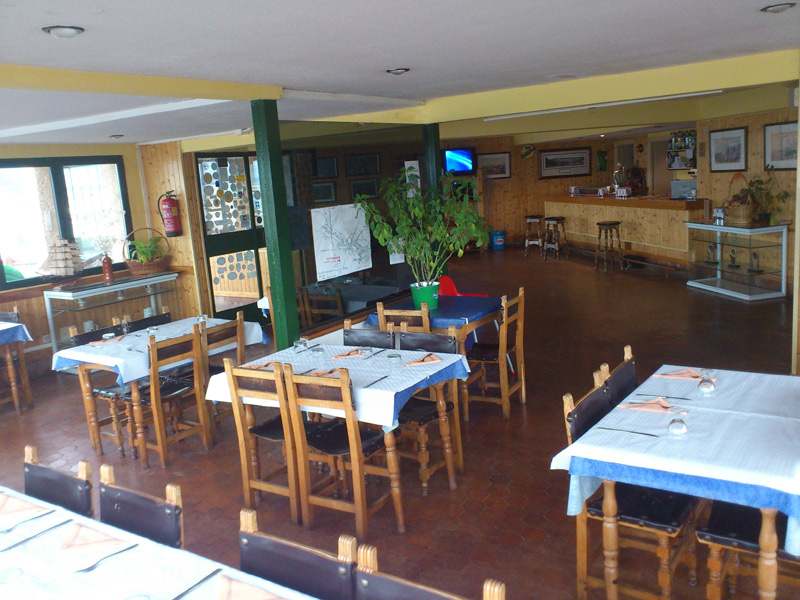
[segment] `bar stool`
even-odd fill
[[[526,221],[525,246],[525,256],[529,256],[529,246],[538,246],[541,254],[543,247],[543,230],[542,223],[543,215],[536,214],[534,215],[528,215],[525,217]],[[537,227],[536,237],[533,239],[530,238],[531,228],[531,223],[536,223]]]
[[[612,254],[612,270],[613,268],[613,253],[616,252],[620,262],[620,269],[623,270],[624,266],[620,236],[620,221],[602,221],[597,223],[598,229],[598,235],[597,248],[595,254],[595,268],[597,271],[599,264],[599,256],[602,252],[603,258],[604,272],[607,272],[607,258],[610,251]],[[616,233],[617,245],[616,250],[614,247],[614,233]],[[601,238],[603,238],[603,244],[601,244]]]
[[[565,250],[567,258],[569,258],[569,247],[566,235],[565,224],[565,217],[545,217],[545,226],[543,246],[543,254],[544,260],[547,260],[547,254],[548,250],[553,249],[557,260],[559,260],[561,247]]]

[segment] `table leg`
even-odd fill
[[[386,451],[392,499],[396,516],[398,532],[405,533],[405,527],[402,504],[402,495],[400,481],[400,470],[398,457],[396,447],[395,437],[393,431],[384,432],[384,439]]]
[[[577,600],[586,600],[588,591],[588,539],[587,510],[584,502],[582,512],[576,518],[576,554],[577,576]]]
[[[615,482],[603,479],[604,494],[602,506],[603,510],[603,540],[606,593],[607,600],[618,600],[618,581],[619,573],[618,569],[619,537],[617,514],[618,507],[615,492]]]
[[[760,600],[774,600],[776,595],[778,570],[776,556],[778,544],[775,521],[777,513],[777,509],[761,509],[762,517],[762,524],[759,539],[758,582]]]
[[[442,441],[446,467],[448,474],[450,489],[457,489],[455,473],[455,466],[450,433],[449,418],[447,414],[446,404],[443,393],[444,383],[441,383],[434,386],[436,394],[437,409],[439,418],[439,424],[440,434]]]
[[[12,396],[16,411],[19,414],[21,410],[19,388],[16,371],[13,359],[12,345],[11,343],[3,345],[8,375]]]
[[[24,351],[24,343],[21,341],[17,342],[19,367],[19,375],[28,405],[29,409],[33,407],[33,400],[28,373],[27,370],[26,361]]]
[[[450,402],[452,402],[454,407],[453,412],[453,438],[455,447],[456,459],[456,467],[459,473],[464,474],[464,462],[463,449],[460,424],[459,395],[459,380],[454,379],[449,382],[448,386],[450,397]]]
[[[144,462],[145,467],[149,467],[147,448],[147,444],[143,422],[144,420],[141,402],[141,395],[137,381],[131,382],[131,392],[133,416],[136,428],[136,442],[138,449],[139,458]]]
[[[251,466],[254,478],[259,479],[260,477],[260,463],[258,453],[258,438],[254,435],[250,435],[250,447],[249,447]],[[245,405],[246,425],[248,431],[255,426],[255,417],[252,405]],[[260,490],[254,490],[254,500],[260,500],[261,496]],[[289,460],[288,455],[285,460]]]
[[[96,398],[93,391],[92,383],[88,376],[84,376],[82,371],[79,371],[79,378],[89,433],[92,446],[98,456],[103,454],[99,424],[97,416],[97,411]]]

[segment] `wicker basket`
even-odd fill
[[[732,225],[747,225],[753,222],[752,213],[753,206],[750,203],[746,204],[728,204],[725,208],[725,223]]]
[[[129,258],[130,248],[130,244],[124,244],[123,252],[126,265],[133,276],[141,276],[150,275],[165,271],[171,260],[171,248],[168,239],[163,233],[148,227],[144,227],[133,230],[126,238],[126,241],[138,231],[148,230],[155,234],[150,237],[160,237],[167,243],[167,251],[165,255],[159,258],[143,263]]]

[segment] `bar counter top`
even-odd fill
[[[653,209],[658,210],[672,210],[681,211],[703,209],[703,200],[671,200],[664,196],[636,196],[625,198],[618,198],[614,196],[574,196],[564,195],[562,196],[546,196],[542,198],[546,202],[558,202],[596,206],[606,206]]]

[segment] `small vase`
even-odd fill
[[[114,275],[112,265],[112,259],[105,253],[101,261],[103,278],[105,284],[112,284],[114,281]]]

